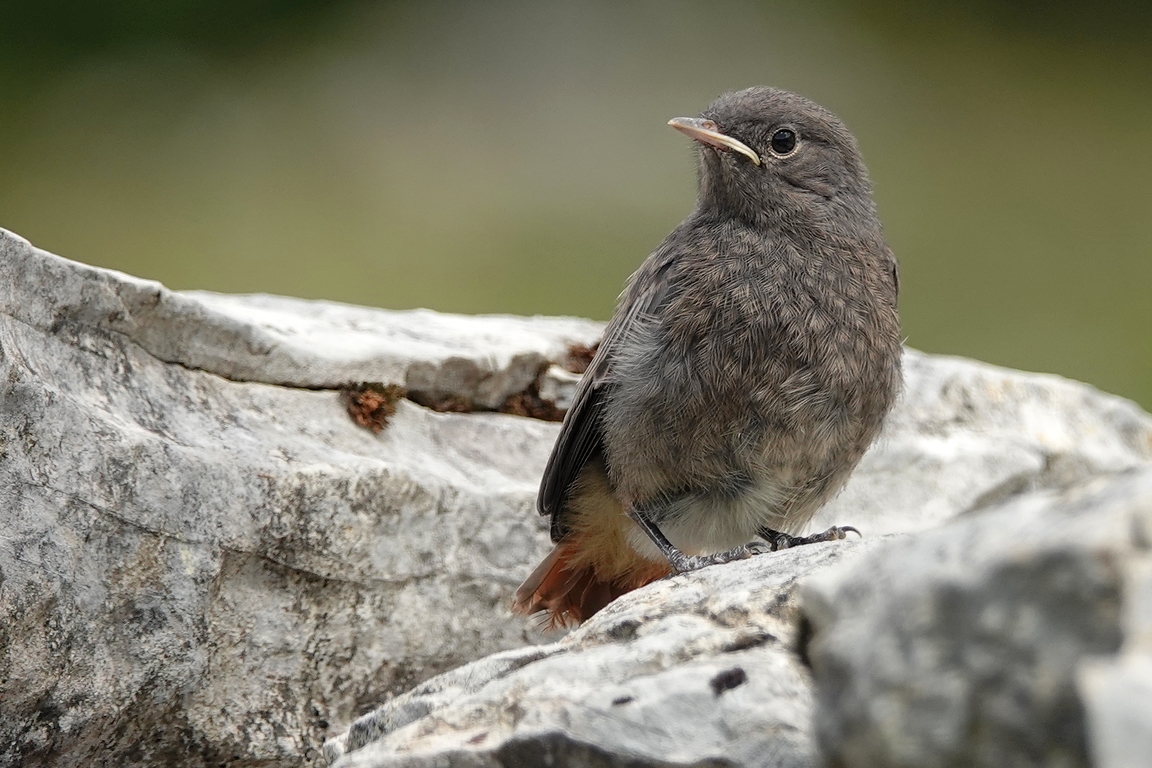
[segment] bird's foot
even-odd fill
[[[766,551],[761,544],[754,543],[745,546],[741,546],[722,552],[704,555],[688,555],[678,550],[665,553],[674,574],[681,574],[701,569],[708,566],[746,559]]]
[[[631,507],[628,514],[647,535],[667,559],[673,575],[694,571],[705,567],[744,559],[770,551],[765,544],[755,542],[718,553],[703,555],[688,555],[673,545],[643,509]]]
[[[759,535],[767,541],[772,551],[776,551],[804,545],[845,539],[849,531],[862,537],[861,533],[855,528],[851,526],[835,526],[823,532],[806,536],[793,536],[766,528],[759,530]]]

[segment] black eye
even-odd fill
[[[775,132],[772,137],[770,143],[771,149],[776,153],[780,155],[788,155],[795,149],[797,142],[797,138],[795,132],[789,129],[780,129]]]

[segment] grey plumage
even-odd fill
[[[561,545],[589,528],[589,507],[604,508],[597,526],[621,524],[628,547],[645,562],[671,561],[677,571],[691,566],[692,557],[678,561],[666,544],[688,555],[707,555],[738,547],[764,531],[798,534],[824,502],[839,490],[877,433],[900,388],[900,341],[896,262],[884,239],[864,166],[852,135],[834,115],[806,99],[779,89],[759,87],[720,96],[698,120],[678,119],[673,124],[699,141],[699,196],[695,209],[633,274],[576,395],[546,469],[538,500],[539,512],[551,516],[552,539]],[[568,558],[598,571],[591,581],[615,578],[603,556]],[[557,609],[526,592],[532,577],[517,595],[520,610]]]

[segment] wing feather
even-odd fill
[[[595,355],[578,386],[545,469],[537,499],[537,509],[540,514],[552,516],[551,537],[556,543],[567,533],[563,512],[570,488],[590,459],[601,451],[603,436],[601,418],[613,385],[611,376],[612,360],[620,345],[641,318],[654,312],[662,302],[667,292],[669,268],[674,260],[674,254],[657,251],[641,267],[633,277],[613,318],[609,323]]]

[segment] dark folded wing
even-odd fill
[[[894,291],[894,294],[898,299],[900,286],[898,264],[892,251],[886,247],[888,259],[889,259],[889,269]]]
[[[562,512],[570,488],[587,462],[602,449],[601,417],[612,386],[611,371],[612,357],[639,318],[653,312],[660,303],[666,291],[668,267],[672,264],[671,254],[656,254],[642,266],[627,290],[625,299],[606,329],[596,354],[579,384],[544,472],[537,500],[539,514],[552,516],[551,534],[554,541],[558,541],[567,531]]]

